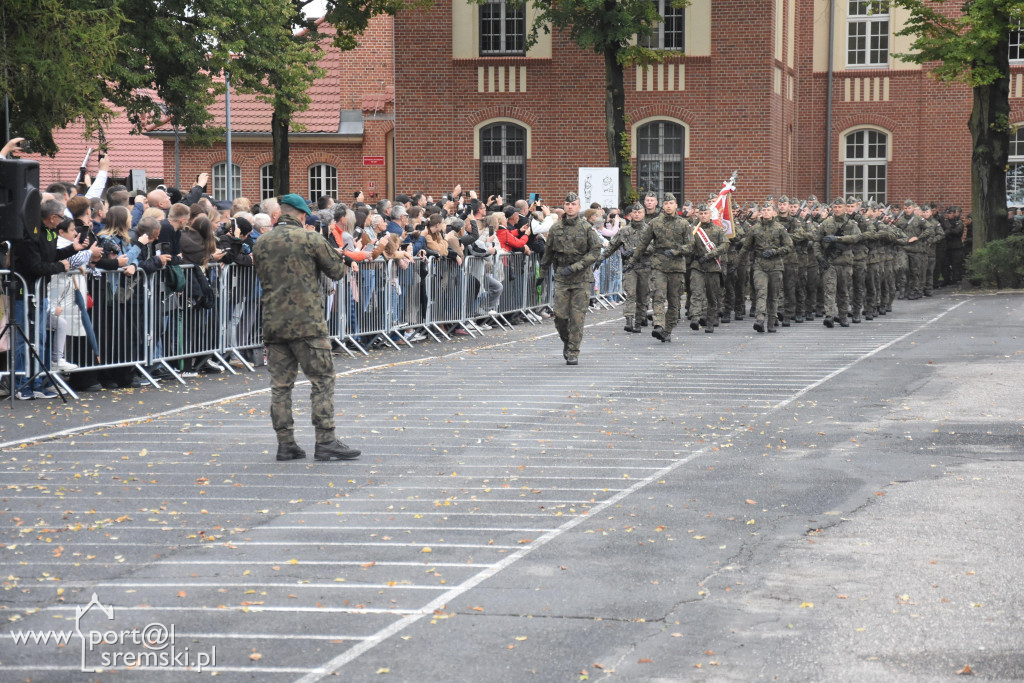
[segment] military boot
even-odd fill
[[[663,326],[655,326],[652,332],[652,337],[653,337],[661,341],[665,341],[665,334]]]
[[[823,324],[827,327],[829,328],[833,328],[834,326],[834,320],[832,316],[825,316],[823,320]]]
[[[853,315],[852,318],[852,322],[856,324],[858,324],[862,322],[861,318],[857,315]]]
[[[781,326],[784,327],[789,327],[792,325],[791,324],[788,318],[783,318],[781,322]]]
[[[633,316],[625,316],[625,320],[624,331],[631,333],[635,331],[634,326],[634,320]]]
[[[753,329],[760,334],[765,332],[764,320],[756,319],[753,325]]]
[[[689,324],[691,330],[696,331],[700,328],[703,323],[703,319],[697,320],[691,320]]]
[[[349,460],[359,457],[360,451],[352,448],[340,441],[336,439],[332,441],[323,443],[317,443],[315,447],[314,458],[319,461],[342,460]]]
[[[294,442],[288,443],[279,443],[276,458],[277,461],[286,461],[306,458],[306,452]]]
[[[566,357],[566,364],[570,366],[578,365],[578,355],[569,353]]]
[[[839,323],[841,327],[850,327],[850,323],[848,318],[844,316],[839,319]]]
[[[721,316],[721,324],[728,324],[731,322],[732,316],[731,312],[727,311]]]

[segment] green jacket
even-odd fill
[[[815,251],[815,256],[819,261],[823,258],[835,265],[852,265],[854,261],[852,247],[864,239],[856,221],[845,215],[843,216],[832,216],[826,219],[819,227],[813,247]],[[826,236],[833,236],[837,239],[830,244],[822,244],[822,238]]]
[[[761,219],[754,223],[744,239],[740,255],[741,261],[747,253],[753,253],[753,269],[767,272],[784,271],[784,257],[793,251],[793,242],[785,227],[775,220],[768,221]],[[764,257],[763,252],[769,249],[775,252],[771,257]]]
[[[564,217],[554,223],[546,237],[546,245],[541,264],[541,272],[545,273],[550,266],[554,265],[555,269],[554,279],[556,283],[569,284],[594,284],[594,265],[601,255],[601,238],[585,219],[579,215],[573,220]],[[558,273],[564,267],[572,267],[572,272],[568,274]]]
[[[642,221],[630,221],[616,233],[605,247],[597,263],[599,263],[610,257],[615,251],[621,248],[623,252],[622,257],[624,266],[630,266],[629,261],[636,253],[646,222]],[[651,266],[651,257],[654,253],[651,245],[640,255],[640,259],[635,267],[640,270],[648,270]]]
[[[308,230],[294,218],[285,215],[272,230],[258,238],[253,248],[253,259],[262,290],[262,323],[264,340],[273,343],[329,336],[318,277],[322,273],[332,280],[342,279],[345,271],[344,258],[335,251],[319,233]]]
[[[715,272],[722,272],[722,266],[716,259],[722,260],[722,264],[727,263],[726,258],[731,245],[722,228],[709,221],[708,223],[700,223],[698,227],[702,228],[715,248],[709,252],[694,227],[691,245],[691,251],[693,258],[691,265],[691,270],[698,270],[706,273]],[[713,257],[710,261],[703,264],[698,260],[708,252]]]
[[[662,213],[647,225],[642,234],[636,252],[630,262],[636,267],[649,244],[654,244],[654,254],[651,258],[652,268],[664,272],[686,272],[686,245],[690,243],[692,236],[689,223],[683,218]]]
[[[905,249],[906,253],[925,253],[927,249],[926,241],[930,234],[927,227],[922,219],[915,215],[909,216],[903,212],[898,219],[896,225],[906,235],[907,239],[917,237],[917,242],[906,244]]]

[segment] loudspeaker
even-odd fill
[[[41,197],[39,189],[40,170],[38,162],[24,159],[0,159],[0,241],[17,240],[27,236],[31,230],[39,227]]]

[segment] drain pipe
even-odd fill
[[[835,29],[834,25],[835,11],[835,0],[829,0],[829,27],[828,50],[827,97],[825,148],[826,167],[825,172],[825,192],[823,197],[826,202],[830,201],[829,191],[832,175],[832,150],[831,143],[833,110],[834,70],[834,51]]]

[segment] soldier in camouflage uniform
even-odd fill
[[[906,255],[907,262],[905,271],[900,279],[901,272],[897,271],[898,281],[903,298],[912,299],[917,299],[921,297],[921,287],[926,265],[926,256],[923,242],[918,244],[919,239],[926,233],[926,228],[917,213],[917,205],[911,200],[907,199],[904,203],[904,211],[898,219],[896,225],[908,237],[908,242],[903,250]]]
[[[851,299],[852,311],[852,322],[860,324],[867,297],[867,276],[869,249],[867,241],[863,239],[851,248],[852,281],[853,286]],[[867,220],[860,211],[861,199],[852,196],[847,199],[847,213],[851,221],[855,223],[862,235],[869,229]]]
[[[654,279],[654,326],[652,336],[664,342],[671,342],[671,333],[679,319],[681,297],[683,293],[683,278],[685,266],[685,248],[692,236],[689,224],[676,214],[677,206],[673,193],[666,193],[662,206],[664,212],[649,223],[644,230],[631,262],[635,266],[639,263],[648,246],[654,244],[654,254],[651,259]]]
[[[274,229],[260,237],[253,249],[253,261],[261,284],[262,329],[268,352],[268,367],[271,380],[271,418],[278,440],[277,460],[305,459],[306,454],[295,442],[292,408],[292,392],[299,366],[311,384],[311,414],[316,440],[314,456],[317,460],[346,460],[358,457],[360,452],[336,439],[334,401],[335,371],[318,279],[321,273],[334,280],[344,277],[345,262],[319,232],[307,230],[303,222],[305,215],[312,215],[303,199],[294,193],[280,198],[282,215]]]
[[[819,227],[814,247],[822,272],[822,279],[825,301],[825,316],[822,323],[832,329],[837,316],[841,327],[849,327],[848,315],[853,286],[853,262],[852,247],[861,241],[862,237],[856,222],[849,217],[845,199],[839,198],[833,202],[833,215],[825,220]]]
[[[922,285],[924,297],[932,297],[933,280],[936,276],[935,271],[937,260],[937,251],[940,246],[945,247],[945,233],[937,217],[939,206],[933,202],[928,204],[922,216],[929,232],[927,242],[926,254],[927,258],[925,276]]]
[[[721,303],[722,265],[720,259],[724,258],[730,248],[730,243],[722,228],[711,222],[712,214],[707,204],[699,204],[696,208],[696,214],[700,224],[693,230],[692,240],[687,249],[691,255],[690,278],[693,300],[691,310],[692,318],[690,324],[691,329],[697,331],[703,324],[706,333],[713,333]],[[710,242],[710,252],[697,230],[702,230]]]
[[[960,207],[951,207],[952,211],[948,214],[949,230],[945,233],[948,268],[943,273],[943,279],[949,284],[958,284],[962,281],[963,269],[963,253],[964,226],[960,216]]]
[[[654,248],[648,248],[638,266],[634,267],[629,261],[634,254],[642,233],[646,225],[644,221],[644,207],[638,203],[630,207],[627,217],[629,222],[616,233],[605,247],[599,260],[599,264],[621,248],[621,257],[623,262],[622,285],[625,295],[624,306],[625,322],[624,331],[634,333],[641,333],[641,322],[646,317],[651,265],[650,258]]]
[[[735,315],[737,321],[742,321],[745,311],[745,280],[749,265],[740,261],[739,256],[743,238],[747,230],[747,223],[741,211],[733,220],[733,231],[729,238],[730,247],[727,259],[727,267],[724,274],[725,282],[723,301],[723,322],[729,322],[731,316]]]
[[[547,236],[545,250],[541,262],[541,272],[546,274],[551,265],[555,267],[553,302],[553,315],[557,331],[563,343],[563,355],[568,365],[577,365],[583,333],[585,317],[594,288],[594,266],[601,254],[601,238],[586,220],[579,215],[580,203],[578,196],[571,192],[565,198],[563,217],[553,224]]]
[[[748,232],[744,240],[740,255],[741,259],[750,252],[753,257],[753,269],[755,308],[755,321],[753,327],[758,333],[763,333],[767,322],[767,332],[776,333],[778,293],[782,288],[783,283],[784,259],[793,249],[793,242],[786,229],[775,220],[776,212],[772,202],[766,202],[761,209],[761,217]]]
[[[801,243],[794,242],[795,247],[800,255],[801,276],[803,285],[802,295],[798,297],[798,317],[795,321],[805,320],[809,322],[814,320],[814,309],[816,305],[819,275],[817,262],[814,256],[812,246],[814,234],[817,226],[812,220],[811,215],[813,205],[808,201],[800,212],[799,217],[802,223],[802,230],[805,240]],[[803,302],[803,309],[799,308],[799,302]]]
[[[862,226],[862,230],[864,237],[864,244],[868,250],[866,266],[864,318],[872,321],[882,308],[885,287],[883,275],[883,266],[886,248],[884,231],[878,221],[880,211],[877,204],[872,201],[868,205]]]
[[[803,284],[801,280],[801,268],[802,256],[800,249],[807,244],[807,238],[799,218],[794,214],[800,210],[797,203],[790,203],[788,196],[780,196],[779,201],[779,216],[778,221],[787,231],[794,244],[794,249],[784,257],[783,288],[784,301],[783,310],[782,327],[789,327],[792,322],[803,322],[802,312],[804,307],[803,294]]]

